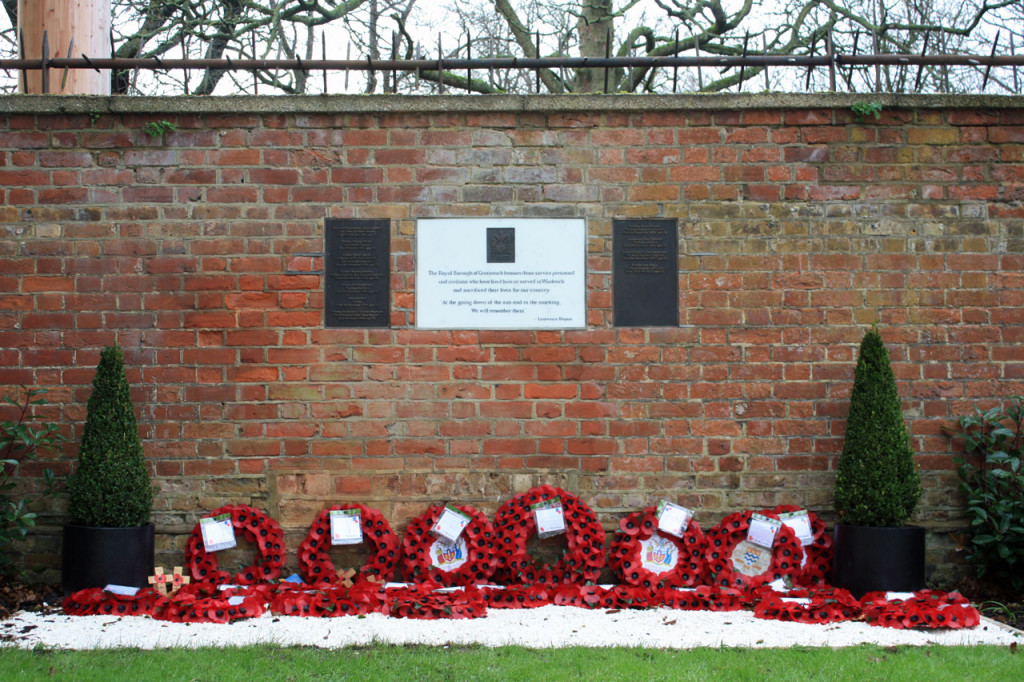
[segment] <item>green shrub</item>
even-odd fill
[[[921,495],[920,479],[903,416],[889,355],[877,330],[873,328],[865,334],[860,347],[851,396],[845,436],[834,488],[834,502],[841,522],[861,526],[902,526],[915,510]]]
[[[37,423],[34,411],[34,407],[49,404],[43,396],[47,389],[25,390],[24,400],[7,396],[2,400],[15,408],[17,417],[13,420],[0,422],[0,575],[8,576],[16,573],[14,558],[11,551],[14,543],[27,535],[29,529],[35,525],[36,514],[26,509],[24,499],[13,500],[9,492],[16,486],[12,480],[20,460],[35,459],[39,451],[55,449],[64,438],[58,431],[59,427],[52,423]],[[43,493],[53,492],[53,472],[46,468],[44,477],[49,489]]]
[[[99,527],[131,527],[145,525],[149,521],[155,489],[149,479],[129,388],[123,365],[123,355],[119,346],[104,348],[93,382],[93,391],[87,403],[87,415],[81,443],[77,469],[68,481],[70,518],[74,524]]]
[[[1012,588],[1019,595],[1024,587],[1024,446],[1024,396],[1011,397],[1006,410],[996,407],[984,412],[976,408],[974,414],[959,418],[956,429],[949,430],[952,435],[963,440],[966,455],[957,459],[962,488],[967,498],[966,515],[971,524],[965,546],[968,560],[975,568],[978,577]]]

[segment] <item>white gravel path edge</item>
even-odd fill
[[[957,630],[901,630],[870,626],[865,623],[804,624],[758,619],[750,612],[681,611],[665,608],[614,612],[551,605],[529,610],[489,610],[487,617],[469,620],[417,620],[386,617],[375,613],[364,617],[308,618],[271,615],[227,624],[189,624],[158,621],[145,617],[81,616],[20,612],[0,625],[0,646],[28,649],[39,647],[76,650],[116,648],[162,649],[167,648],[228,647],[252,645],[303,646],[335,649],[373,644],[480,645],[491,647],[517,645],[531,648],[586,647],[635,647],[669,649],[685,649],[701,647],[842,647],[870,644],[889,646],[1009,645],[1024,640],[1024,633],[984,617],[976,628]]]

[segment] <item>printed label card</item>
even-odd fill
[[[791,528],[802,544],[807,545],[813,543],[814,537],[807,509],[797,511],[783,513],[779,515],[784,525]]]
[[[471,517],[455,507],[447,504],[438,520],[431,529],[431,533],[436,536],[444,539],[451,543],[455,543],[458,539],[464,529],[471,521]]]
[[[747,540],[752,543],[765,548],[772,548],[777,534],[782,525],[782,521],[754,513],[756,514],[752,515],[748,529]]]
[[[235,536],[230,514],[222,514],[215,517],[200,518],[200,525],[205,551],[214,552],[235,547],[237,543]]]
[[[361,513],[359,509],[348,509],[344,510],[331,510],[329,514],[331,533],[331,545],[342,545],[359,544],[363,542],[363,537],[361,525]]]
[[[916,596],[914,592],[903,592],[889,591],[885,593],[886,601],[904,601],[912,599]]]
[[[665,500],[661,500],[657,508],[658,530],[677,537],[682,537],[686,531],[694,513],[689,509],[669,502]]]
[[[104,591],[114,594],[122,596],[135,597],[140,588],[137,587],[109,584],[104,587]]]
[[[542,539],[565,533],[566,529],[563,509],[560,497],[555,497],[548,500],[532,505],[531,509],[534,513],[538,533],[538,537]]]

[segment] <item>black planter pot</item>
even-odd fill
[[[907,592],[925,588],[925,528],[915,526],[895,527],[876,527],[836,524],[834,530],[834,549],[832,585],[847,589],[858,599],[868,592],[877,591]]]
[[[63,535],[62,566],[62,582],[65,595],[81,589],[104,586],[112,584],[136,587],[148,586],[148,577],[154,574],[154,524],[144,526],[125,528],[113,528],[65,525]]]

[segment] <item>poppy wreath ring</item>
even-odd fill
[[[754,615],[759,618],[793,622],[816,623],[828,623],[844,621],[859,618],[862,614],[860,603],[846,589],[830,587],[795,588],[786,592],[776,592],[765,586],[757,589],[756,595],[758,599],[754,609]]]
[[[957,592],[945,592],[929,590],[919,590],[907,599],[890,598],[886,592],[870,592],[864,595],[860,601],[867,622],[872,625],[901,629],[907,628],[932,629],[944,628],[957,629],[977,626],[980,622],[980,614],[969,601]]]
[[[813,539],[811,543],[802,545],[805,556],[800,572],[794,581],[802,585],[814,585],[823,586],[828,584],[830,576],[833,556],[833,539],[831,533],[826,532],[826,524],[815,512],[807,511]],[[780,505],[771,510],[776,514],[780,514],[790,512],[803,511],[803,508],[793,505]]]
[[[498,566],[495,577],[508,583],[549,584],[596,582],[605,563],[604,548],[604,531],[591,508],[574,495],[551,485],[540,485],[507,501],[496,512],[494,525],[496,537],[495,550]],[[530,506],[559,496],[563,507],[567,552],[553,564],[539,565],[527,551],[527,540],[537,533],[535,515]]]
[[[704,555],[707,545],[704,535],[698,523],[692,519],[681,538],[659,531],[656,508],[652,506],[633,513],[622,519],[609,551],[608,564],[625,583],[655,590],[670,587],[691,587],[702,582],[705,565]],[[664,569],[659,571],[646,566],[652,566]]]
[[[786,576],[795,579],[800,573],[803,550],[792,529],[784,525],[779,528],[770,552],[770,558],[759,568],[754,564],[746,574],[734,567],[734,555],[740,544],[746,542],[750,522],[753,512],[748,510],[727,515],[706,534],[708,545],[706,556],[708,570],[716,586],[750,589]],[[767,510],[758,513],[771,518],[778,518],[774,512]]]
[[[400,551],[400,540],[380,511],[357,503],[347,503],[333,506],[321,512],[313,522],[305,540],[300,544],[298,552],[299,567],[304,578],[311,584],[342,582],[329,555],[331,547],[330,511],[359,509],[363,543],[373,552],[366,563],[355,572],[353,583],[376,576],[383,581],[390,580],[398,563]]]
[[[186,544],[185,560],[194,581],[219,583],[230,583],[247,585],[273,580],[279,576],[285,561],[285,548],[283,532],[275,520],[263,512],[246,505],[227,505],[213,511],[207,516],[230,514],[233,530],[243,532],[244,536],[256,546],[257,555],[255,564],[243,569],[233,577],[228,571],[219,570],[215,553],[207,552],[202,537],[201,524],[197,523]]]
[[[448,543],[431,535],[431,529],[444,512],[444,506],[431,506],[426,512],[410,521],[403,536],[402,557],[403,572],[407,580],[416,581],[428,579],[445,586],[453,586],[486,583],[494,572],[495,562],[493,547],[494,530],[484,514],[468,506],[456,507],[471,519],[455,543]]]

